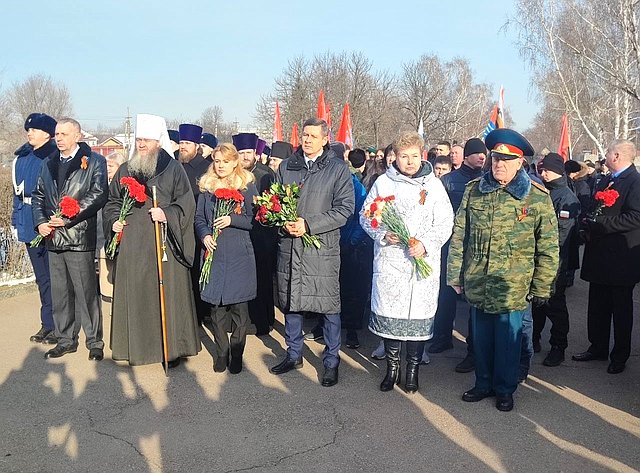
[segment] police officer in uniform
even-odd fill
[[[48,253],[45,245],[40,245],[31,249],[29,242],[37,235],[34,229],[31,201],[31,195],[36,186],[38,176],[45,158],[58,150],[53,138],[55,134],[56,120],[44,113],[32,113],[26,119],[24,128],[27,133],[27,142],[15,152],[16,156],[12,169],[12,179],[14,192],[12,216],[11,220],[12,232],[17,240],[26,244],[28,253],[34,272],[39,292],[41,305],[40,317],[41,321],[41,329],[29,338],[32,342],[50,344],[56,344],[57,340],[54,330],[50,282]]]

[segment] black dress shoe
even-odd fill
[[[55,345],[59,342],[55,334],[55,331],[51,330],[43,339],[42,342],[44,344],[51,345]]]
[[[333,368],[325,368],[321,383],[323,387],[327,387],[334,386],[338,381],[338,366]]]
[[[280,375],[288,372],[294,369],[298,369],[302,368],[303,364],[303,359],[301,358],[297,360],[292,359],[287,356],[282,362],[272,367],[269,371],[273,374]]]
[[[607,369],[607,373],[612,374],[618,374],[624,371],[626,366],[625,367],[625,363],[618,362],[614,362],[612,361],[609,365]]]
[[[47,335],[48,335],[53,332],[52,330],[48,330],[43,326],[42,325],[38,332],[30,337],[30,341],[33,342],[38,343],[42,343]]]
[[[466,373],[471,372],[475,370],[475,361],[473,355],[466,354],[468,355],[455,367],[455,371],[459,373]]]
[[[45,353],[44,358],[47,359],[54,358],[58,358],[63,356],[69,353],[73,353],[77,351],[77,345],[65,346],[60,345],[56,345],[55,347]]]
[[[499,411],[508,412],[512,410],[514,406],[513,396],[510,394],[506,395],[498,395],[496,399],[496,407]]]
[[[475,387],[470,390],[462,394],[462,400],[466,402],[477,402],[482,400],[486,398],[495,396],[495,392],[492,390],[486,391],[477,389]]]
[[[214,372],[218,372],[220,373],[226,371],[228,364],[228,357],[226,356],[219,356],[218,358],[217,356],[214,366]]]
[[[91,348],[89,351],[89,355],[88,359],[90,360],[99,361],[103,360],[104,356],[102,348]]]
[[[565,359],[564,349],[556,346],[553,346],[550,351],[546,357],[543,361],[544,366],[552,367],[559,366]]]
[[[592,361],[595,360],[603,361],[608,359],[608,355],[597,355],[589,351],[585,351],[574,355],[572,356],[572,360],[582,362]]]
[[[171,369],[176,367],[180,365],[181,361],[181,358],[179,357],[173,360],[169,360],[167,364],[168,369]]]

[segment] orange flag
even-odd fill
[[[561,155],[566,162],[570,158],[570,145],[569,130],[568,117],[566,113],[562,115],[561,135],[557,153]]]
[[[278,101],[276,101],[275,115],[274,124],[273,137],[272,142],[283,141],[283,132],[281,118],[280,110]]]
[[[299,146],[298,125],[297,123],[294,123],[292,127],[291,137],[290,142],[294,149],[294,150],[298,148]]]
[[[326,107],[324,91],[320,90],[317,107],[317,118],[323,119],[323,120],[327,121],[327,109]]]
[[[354,145],[353,143],[352,124],[350,114],[350,108],[348,102],[344,106],[339,130],[335,141],[341,142],[351,149],[353,149]]]

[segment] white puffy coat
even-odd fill
[[[368,329],[385,338],[404,340],[427,340],[433,336],[433,319],[436,313],[440,282],[440,263],[441,247],[451,236],[453,224],[453,211],[447,194],[439,179],[434,177],[430,163],[424,163],[420,171],[413,177],[404,176],[393,165],[376,180],[367,197],[360,216],[361,225],[374,241],[374,257],[371,305],[372,313]],[[395,204],[409,230],[410,235],[423,243],[427,253],[424,258],[433,271],[427,278],[418,278],[412,258],[408,256],[408,251],[402,244],[390,245],[384,238],[387,231],[383,226],[373,230],[370,220],[362,213],[377,196],[384,197],[395,195]]]

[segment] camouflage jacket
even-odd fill
[[[527,295],[548,299],[553,288],[559,261],[557,218],[548,191],[542,186],[532,181],[521,168],[508,186],[501,187],[489,171],[477,179],[470,181],[466,188],[461,204],[456,216],[448,257],[447,280],[450,286],[463,286],[465,295],[470,304],[489,313],[503,313],[527,308]]]

